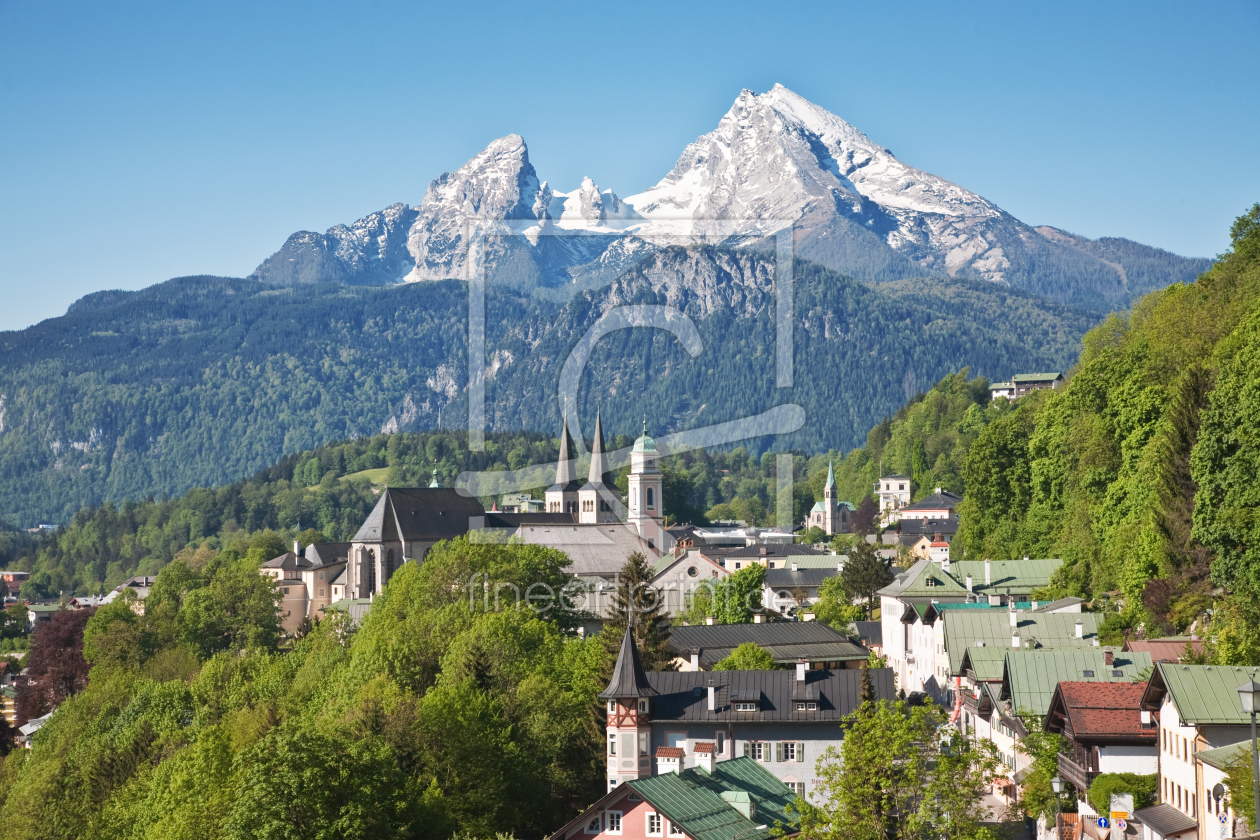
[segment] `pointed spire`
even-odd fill
[[[559,488],[566,489],[576,489],[575,482],[575,471],[576,455],[573,443],[568,429],[567,419],[562,422],[562,432],[560,443],[555,485]]]
[[[634,638],[634,622],[633,605],[631,605],[631,614],[609,685],[599,696],[604,699],[655,696],[659,694],[649,683],[640,658]]]
[[[828,473],[825,488],[830,489],[835,487],[835,481],[832,461],[829,463]]]
[[[602,427],[602,421],[598,410],[594,431],[594,437],[592,442],[591,459],[588,476],[588,481],[593,484],[598,484],[604,482],[604,476],[607,471],[607,461],[604,451],[604,437]]]
[[[436,473],[436,465],[435,465],[432,472],[432,477],[428,488],[440,488],[441,486],[438,481]]]

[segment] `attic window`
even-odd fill
[[[818,706],[817,702],[807,702],[797,701],[795,704],[795,710],[799,712],[808,711],[818,711]]]
[[[740,712],[754,712],[758,711],[758,704],[755,702],[738,702],[734,704],[735,711]]]
[[[1112,677],[1119,678],[1124,676],[1123,671],[1121,670],[1112,670]]]
[[[1083,670],[1082,675],[1087,678],[1092,678],[1095,676],[1095,672],[1092,670]]]

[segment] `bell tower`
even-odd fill
[[[827,481],[824,489],[825,533],[830,536],[840,533],[837,520],[837,506],[835,481],[832,463],[829,462]]]
[[[545,493],[547,513],[568,513],[577,516],[579,507],[579,484],[576,479],[576,455],[567,424],[567,419],[563,420],[556,476],[556,482]]]
[[[640,537],[648,542],[651,548],[663,547],[664,539],[663,518],[662,479],[659,464],[659,454],[654,440],[647,435],[645,418],[642,436],[634,442],[631,455],[631,471],[628,477],[628,492],[629,498],[628,521],[637,527]]]
[[[606,733],[607,789],[611,790],[619,784],[652,775],[651,758],[652,751],[650,721],[653,699],[659,693],[650,685],[642,665],[634,638],[634,628],[632,620],[625,633],[609,686],[599,696],[606,702],[607,716]]]

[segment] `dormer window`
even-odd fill
[[[818,711],[818,706],[817,702],[805,701],[797,701],[795,704],[795,710],[799,712],[812,711]]]
[[[649,710],[649,700],[644,698],[638,699],[638,712],[646,714]]]
[[[733,705],[736,712],[754,712],[758,711],[758,704],[755,702],[737,702]]]

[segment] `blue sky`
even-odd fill
[[[1254,74],[1255,45],[1260,42],[1260,3],[742,3],[527,4],[313,3],[39,3],[0,1],[0,293],[0,329],[16,329],[61,313],[77,297],[102,288],[138,288],[188,273],[245,276],[297,229],[322,230],[400,201],[419,203],[431,178],[460,165],[498,135],[523,134],[540,177],[567,191],[586,174],[624,197],[660,180],[689,141],[713,128],[743,87],[760,92],[779,82],[845,118],[909,164],[957,182],[1032,224],[1051,224],[1086,236],[1121,235],[1187,255],[1211,256],[1227,248],[1229,223],[1260,197],[1260,105]]]

